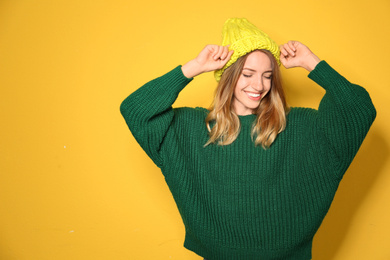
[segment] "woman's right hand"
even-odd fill
[[[222,68],[229,60],[233,54],[233,50],[229,51],[228,46],[211,45],[207,45],[199,54],[196,58],[188,62],[184,65],[182,67],[183,74],[188,78],[194,77],[202,73],[217,70]]]

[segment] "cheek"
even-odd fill
[[[247,87],[251,84],[251,79],[247,78],[241,76],[238,81],[236,87],[236,89],[240,89],[241,90]]]
[[[233,97],[239,97],[241,92],[241,87],[240,89],[239,85],[236,85],[236,86],[233,93]]]

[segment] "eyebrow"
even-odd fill
[[[248,70],[254,72],[256,72],[256,70],[249,68],[243,68],[243,70]],[[272,69],[269,69],[269,70],[262,72],[265,73],[272,72]]]

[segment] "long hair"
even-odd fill
[[[234,90],[241,74],[248,55],[240,57],[237,61],[224,71],[216,90],[214,100],[209,113],[205,120],[209,133],[209,139],[205,145],[206,146],[212,143],[216,143],[219,145],[229,145],[236,139],[240,131],[240,121],[238,116],[235,112],[232,105],[234,94]],[[275,58],[268,50],[259,50],[267,55],[271,61],[272,71],[271,87],[266,96],[262,99],[258,108],[254,111],[257,117],[252,127],[251,135],[255,145],[261,145],[264,149],[269,148],[276,138],[278,134],[284,130],[286,126],[286,116],[289,110],[282,86],[279,67]]]

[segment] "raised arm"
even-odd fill
[[[180,91],[191,81],[193,77],[202,73],[220,68],[229,60],[232,53],[225,47],[214,45],[207,45],[195,59],[190,61],[183,66],[179,66],[166,74],[147,83],[133,93],[124,100],[120,106],[120,110],[130,130],[137,141],[157,166],[161,167],[163,163],[162,157],[160,153],[161,146],[174,118],[174,113],[172,106],[178,96]]]
[[[360,86],[351,83],[337,72],[324,61],[322,61],[303,44],[295,41],[291,41],[281,46],[281,62],[286,68],[297,67],[303,67],[309,71],[309,77],[326,90],[326,93],[319,104],[317,126],[320,133],[324,134],[339,159],[340,166],[344,171],[348,167],[358,150],[366,135],[376,116],[376,111],[369,95],[365,89]]]

